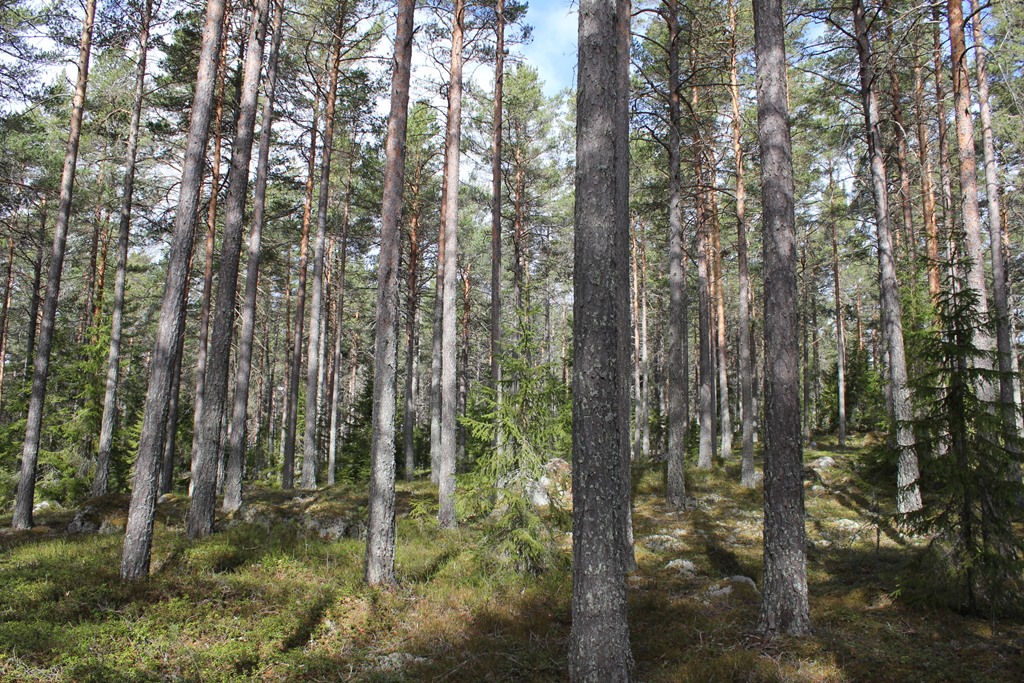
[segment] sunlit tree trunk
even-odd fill
[[[15,243],[13,237],[8,236],[8,253],[4,283],[4,293],[2,303],[0,307],[0,399],[2,399],[3,383],[5,374],[8,339],[9,316],[13,285],[13,262],[15,250]]]
[[[42,428],[42,420],[63,264],[69,224],[88,79],[96,5],[96,0],[87,0],[82,30],[77,68],[78,72],[73,99],[69,130],[60,186],[60,195],[52,249],[37,348],[35,354],[19,480],[12,523],[14,529],[26,529],[31,528],[36,474]]]
[[[698,309],[699,319],[698,402],[700,435],[698,457],[698,469],[709,469],[712,465],[715,452],[714,433],[715,412],[714,407],[714,386],[715,379],[712,368],[712,330],[710,238],[710,219],[705,196],[706,190],[703,186],[703,150],[698,149],[695,158],[695,177],[698,178],[696,244],[698,267]]]
[[[914,439],[903,335],[901,306],[899,301],[896,268],[890,233],[888,189],[879,124],[878,99],[871,46],[862,1],[854,0],[853,9],[856,45],[858,53],[861,94],[864,113],[874,199],[879,267],[880,302],[886,347],[894,420],[893,431],[898,452],[897,473],[897,508],[901,515],[919,510],[922,505],[918,484],[919,472]]]
[[[502,256],[501,230],[502,188],[502,122],[503,118],[504,42],[505,19],[504,14],[504,0],[496,0],[495,78],[494,105],[492,127],[491,212],[491,286],[490,355],[491,380],[495,393],[496,404],[500,407],[503,397],[499,357],[502,352],[501,345],[501,287],[500,280]],[[502,437],[500,433],[495,436],[496,444],[502,444]]]
[[[465,17],[465,0],[456,0],[453,15],[451,60],[450,64],[444,170],[442,197],[445,207],[443,300],[442,305],[440,406],[441,415],[438,463],[439,507],[438,518],[441,528],[452,528],[456,525],[455,494],[457,383],[457,317],[458,244],[459,144],[461,139],[463,50]]]
[[[274,5],[273,34],[266,75],[266,97],[263,108],[256,181],[253,194],[253,210],[250,230],[244,294],[238,343],[231,422],[231,432],[226,469],[223,508],[226,513],[241,507],[241,491],[247,432],[246,422],[256,318],[259,272],[269,169],[269,160],[278,60],[282,33],[284,0],[275,0]]]
[[[788,114],[788,89],[782,4],[780,0],[754,0],[754,14],[759,145],[761,157],[764,256],[765,394],[764,574],[758,630],[771,635],[784,633],[801,636],[811,631],[807,588],[806,550],[800,429],[797,264],[794,206],[794,180]]]
[[[174,348],[184,326],[183,307],[196,222],[196,213],[208,136],[218,61],[218,52],[224,15],[224,0],[208,0],[194,97],[174,227],[158,327],[149,369],[149,380],[122,556],[121,577],[127,580],[139,579],[148,574],[157,488],[158,467],[165,434],[174,366]]]
[[[382,209],[382,226],[378,281],[374,367],[373,433],[371,447],[371,470],[365,580],[370,585],[395,583],[394,563],[395,545],[395,482],[394,415],[396,399],[397,352],[398,271],[401,244],[400,227],[403,204],[407,118],[412,55],[414,0],[399,0],[388,127],[385,143],[385,162],[386,168]]]
[[[310,299],[310,322],[307,352],[306,407],[301,487],[305,489],[316,489],[318,452],[316,435],[318,410],[317,390],[320,365],[321,320],[323,303],[324,251],[325,251],[327,214],[330,195],[330,174],[333,146],[338,79],[340,67],[341,47],[340,34],[344,19],[344,10],[338,21],[332,54],[332,63],[327,94],[317,213],[317,230],[314,244],[313,277]]]
[[[829,179],[827,191],[829,204],[827,208],[831,230],[835,318],[837,355],[838,445],[841,449],[846,446],[846,431],[847,427],[846,404],[846,346],[845,327],[842,303],[841,271],[840,267],[838,243],[838,223],[833,213],[834,196],[836,190],[833,169],[830,164],[829,169]]]
[[[350,154],[348,160],[345,201],[342,219],[342,233],[340,249],[340,262],[336,311],[337,312],[333,353],[334,380],[331,389],[327,475],[327,485],[334,485],[336,481],[336,468],[338,448],[338,431],[339,427],[341,392],[340,388],[341,380],[340,374],[342,365],[342,343],[345,324],[344,318],[346,289],[346,276],[348,249],[348,236],[352,196],[352,168],[354,161],[354,155]]]
[[[120,210],[113,306],[103,409],[96,470],[92,486],[92,495],[98,496],[107,492],[110,462],[116,418],[116,395],[119,377],[121,336],[122,332],[128,252],[137,152],[144,92],[149,33],[152,10],[152,0],[146,0],[140,20],[139,35],[139,53],[135,80],[131,118],[126,155],[125,175]]]

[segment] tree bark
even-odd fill
[[[336,464],[337,460],[340,399],[341,395],[340,384],[340,372],[342,365],[342,341],[344,329],[344,307],[346,291],[346,277],[348,246],[348,235],[350,219],[350,210],[352,199],[352,168],[355,154],[349,154],[346,178],[345,202],[342,220],[340,271],[338,278],[337,309],[333,355],[334,380],[331,389],[327,475],[327,485],[334,485],[336,481]]]
[[[370,585],[391,584],[395,582],[394,562],[395,548],[395,488],[394,415],[396,404],[397,346],[396,321],[398,305],[398,269],[401,243],[400,226],[403,204],[406,137],[412,54],[414,0],[399,0],[397,11],[395,49],[387,136],[385,142],[386,171],[382,207],[382,225],[380,259],[378,269],[377,321],[374,354],[374,395],[372,420],[371,463],[365,580]]]
[[[613,3],[581,0],[579,12],[579,43],[574,260],[573,476],[573,591],[569,659],[570,678],[574,683],[630,681],[632,666],[626,610],[625,573],[632,553],[626,548],[629,513],[629,281],[628,88],[630,3],[626,0]]]
[[[846,366],[846,347],[845,326],[842,305],[842,296],[841,275],[838,244],[838,226],[833,212],[835,191],[835,184],[832,165],[829,165],[829,181],[827,190],[829,203],[827,210],[831,226],[834,297],[837,355],[837,400],[838,422],[838,445],[841,449],[846,447],[847,418],[846,413],[846,384],[845,380]]]
[[[254,204],[249,239],[244,298],[240,331],[238,343],[230,438],[225,480],[223,508],[226,513],[237,510],[242,504],[241,494],[247,432],[246,423],[255,329],[262,233],[265,219],[266,191],[269,173],[269,159],[279,51],[282,35],[284,0],[274,0],[273,34],[267,68],[266,85],[266,96],[263,108],[256,181],[253,196]]]
[[[25,360],[24,373],[27,378],[32,370],[35,354],[35,347],[38,329],[40,296],[46,234],[46,226],[48,214],[47,209],[47,199],[44,195],[41,200],[40,215],[40,222],[38,232],[36,257],[33,262],[33,278],[29,308],[26,355]]]
[[[228,399],[231,341],[234,324],[245,205],[248,190],[249,170],[255,125],[259,86],[268,16],[268,0],[256,0],[252,8],[239,103],[239,113],[232,150],[230,173],[231,182],[226,196],[221,256],[205,386],[204,411],[195,427],[196,435],[192,466],[193,498],[187,517],[187,533],[191,540],[213,533],[222,429],[226,429],[225,407]]]
[[[1002,215],[997,163],[992,125],[992,115],[989,100],[989,89],[981,10],[978,0],[971,0],[972,21],[982,133],[982,146],[986,185],[986,193],[993,286],[993,306],[995,310],[996,337],[999,377],[999,401],[1002,406],[1008,425],[1013,425],[1020,431],[1014,394],[1014,375],[1011,324],[1008,303],[1009,296],[1006,265],[1001,232]]]
[[[456,525],[455,494],[457,383],[457,334],[458,240],[459,172],[459,144],[461,139],[463,50],[465,18],[465,0],[455,0],[452,29],[452,44],[448,96],[448,115],[446,133],[442,200],[445,205],[443,300],[442,305],[440,405],[441,410],[440,433],[440,449],[438,453],[439,505],[438,519],[441,528],[452,528]]]
[[[712,326],[711,297],[710,224],[705,197],[706,189],[703,183],[703,149],[697,149],[695,157],[695,175],[698,184],[697,208],[696,245],[698,268],[699,359],[698,364],[699,376],[698,402],[700,435],[698,457],[698,469],[707,469],[712,467],[715,452],[714,435],[715,412],[714,407],[714,374],[712,368]]]
[[[911,421],[913,417],[910,402],[898,286],[895,261],[890,233],[888,194],[888,184],[882,152],[876,80],[872,63],[872,52],[862,0],[854,0],[853,6],[855,37],[859,60],[859,71],[874,198],[879,268],[880,301],[886,346],[888,354],[895,442],[898,451],[897,474],[897,509],[901,515],[921,509],[922,504],[918,484],[919,472]]]
[[[346,11],[341,8],[334,41],[326,107],[317,214],[317,230],[314,244],[313,277],[310,305],[310,322],[307,352],[306,408],[301,487],[305,489],[316,489],[318,453],[316,434],[318,411],[317,389],[319,383],[321,326],[327,213],[330,196],[330,173],[333,148],[336,103],[341,51],[341,33]]]
[[[669,222],[668,251],[669,303],[667,366],[668,440],[666,497],[669,505],[675,509],[683,509],[686,503],[684,460],[687,448],[689,431],[688,316],[687,258],[682,216],[680,165],[680,138],[681,118],[679,50],[680,32],[677,0],[664,0],[669,33],[669,81],[668,85],[669,113],[668,145],[669,169],[668,218]]]
[[[316,164],[316,136],[318,118],[317,99],[314,104],[314,114],[310,132],[310,142],[300,247],[300,255],[296,304],[294,336],[289,356],[290,362],[286,407],[286,419],[282,475],[282,488],[291,489],[294,484],[294,460],[296,444],[298,392],[301,365],[302,347],[305,316],[306,282],[307,276],[309,232],[311,222],[313,189]]]
[[[122,556],[121,577],[128,581],[148,576],[156,498],[159,461],[165,433],[174,365],[174,348],[184,326],[183,306],[196,221],[196,213],[209,128],[218,61],[218,52],[224,15],[224,0],[208,0],[196,84],[174,228],[158,328],[150,364],[149,381]]]
[[[502,352],[501,345],[501,297],[500,278],[502,255],[501,233],[502,219],[501,213],[502,205],[502,132],[504,65],[504,32],[505,28],[504,7],[504,0],[496,0],[495,86],[492,130],[491,209],[491,308],[490,331],[490,362],[492,387],[495,391],[496,404],[500,408],[502,396],[500,356]],[[497,434],[496,443],[501,444],[502,438]]]
[[[51,352],[72,201],[88,79],[96,4],[96,0],[87,0],[81,37],[77,76],[60,187],[60,195],[41,323],[38,344],[35,354],[27,420],[18,487],[12,523],[13,529],[29,529],[32,525],[32,519],[36,473],[42,428],[42,421]]]
[[[120,353],[131,217],[139,134],[143,101],[150,25],[152,12],[152,0],[145,0],[140,20],[139,37],[139,54],[136,72],[131,119],[126,155],[126,168],[120,210],[113,306],[103,409],[96,470],[91,492],[95,496],[103,495],[107,491],[111,453],[116,419],[116,395],[119,378]]]
[[[989,314],[983,252],[981,238],[981,225],[977,181],[977,165],[974,141],[974,125],[971,110],[971,97],[964,32],[965,28],[962,5],[962,0],[947,0],[947,13],[951,54],[951,66],[953,77],[954,111],[959,157],[963,228],[963,241],[966,248],[966,259],[970,265],[967,275],[967,286],[973,290],[977,298],[977,312],[979,319],[985,320]],[[975,327],[974,342],[981,354],[974,361],[980,369],[988,370],[992,369],[991,357],[996,345],[991,335],[984,326]],[[997,398],[994,383],[988,377],[980,377],[977,382],[978,398],[984,402],[993,402]]]
[[[933,303],[937,301],[940,291],[938,233],[932,162],[930,150],[930,136],[927,110],[925,102],[923,69],[919,61],[919,57],[915,56],[914,72],[915,82],[914,98],[921,192],[922,198],[922,220],[925,234],[926,250],[926,267],[929,291]]]
[[[806,575],[805,530],[800,429],[797,263],[794,206],[794,184],[788,109],[788,94],[782,5],[780,0],[754,0],[754,14],[759,143],[761,158],[764,257],[765,393],[764,576],[758,629],[769,635],[784,633],[802,637],[811,631]]]
[[[730,0],[729,6],[730,44],[730,91],[732,110],[732,141],[736,172],[736,187],[735,192],[737,231],[737,254],[739,277],[738,321],[739,325],[738,372],[739,377],[742,423],[741,468],[741,483],[744,487],[753,488],[758,480],[754,464],[754,435],[755,419],[753,403],[753,367],[750,314],[750,301],[751,293],[748,262],[745,180],[745,175],[739,95],[737,53],[737,15],[736,0]]]
[[[5,284],[2,306],[0,310],[0,398],[2,398],[3,382],[5,373],[8,338],[8,325],[13,286],[13,262],[15,251],[15,244],[13,236],[8,236],[8,255],[4,280]]]

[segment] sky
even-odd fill
[[[576,3],[569,0],[528,0],[529,4],[525,22],[533,27],[532,41],[526,45],[519,45],[512,48],[514,52],[522,55],[528,63],[536,67],[545,85],[545,94],[550,96],[567,87],[574,87],[576,78],[577,10]]]

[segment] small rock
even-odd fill
[[[740,575],[736,575],[728,578],[727,580],[732,584],[743,585],[747,586],[756,593],[759,592],[755,582],[752,578]]]
[[[166,493],[161,495],[158,499],[158,504],[162,504],[173,501],[175,498],[174,494],[170,493]]]
[[[74,518],[68,525],[66,529],[66,533],[89,533],[96,532],[100,529],[100,525],[88,517],[95,513],[95,508],[88,506],[77,512]]]
[[[102,535],[111,535],[121,533],[124,531],[124,525],[116,523],[108,519],[104,519],[99,526],[98,533]]]
[[[410,653],[396,652],[381,657],[378,662],[378,669],[383,672],[397,672],[402,670],[411,665],[413,666],[429,662],[427,658],[414,655]]]
[[[708,590],[705,594],[707,598],[717,598],[726,596],[732,594],[733,588],[731,584],[726,583],[722,585],[718,585]]]
[[[644,545],[649,549],[655,552],[672,551],[678,551],[682,549],[683,545],[678,539],[672,536],[659,534],[646,537],[643,541]]]
[[[811,462],[809,466],[814,469],[828,469],[833,467],[836,465],[836,461],[830,456],[823,456]]]
[[[47,500],[43,500],[36,504],[33,508],[33,514],[41,512],[54,508],[55,506],[52,502]]]
[[[664,569],[676,570],[680,573],[687,574],[694,574],[696,571],[696,566],[691,560],[681,558],[670,561],[665,565]]]

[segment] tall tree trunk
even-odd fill
[[[833,278],[837,353],[837,378],[838,444],[839,448],[845,448],[847,423],[846,412],[846,385],[845,381],[846,365],[846,347],[845,328],[841,294],[842,290],[838,243],[838,226],[833,211],[835,191],[835,184],[832,165],[829,169],[828,198],[829,204],[827,209],[831,225]]]
[[[122,556],[121,577],[128,581],[148,576],[157,488],[158,467],[166,428],[174,365],[174,348],[184,326],[183,306],[195,229],[197,208],[209,128],[218,61],[218,52],[224,15],[224,0],[208,0],[188,136],[167,274],[158,327],[150,364],[149,380]]]
[[[107,491],[111,453],[116,419],[116,394],[119,378],[119,366],[131,217],[138,144],[144,92],[149,33],[152,11],[152,0],[146,0],[143,7],[139,30],[139,54],[136,72],[131,119],[126,155],[126,168],[120,210],[113,306],[103,409],[96,470],[91,492],[95,496],[103,495]]]
[[[730,44],[730,91],[732,110],[732,142],[736,171],[736,186],[735,190],[737,233],[737,255],[739,274],[739,299],[738,303],[739,325],[738,372],[739,376],[742,422],[741,471],[741,484],[750,489],[756,485],[757,477],[754,465],[754,433],[755,419],[753,403],[753,367],[750,312],[750,288],[746,234],[747,228],[745,193],[745,176],[739,95],[737,55],[737,15],[736,0],[730,0],[729,6]]]
[[[669,302],[668,316],[667,371],[668,376],[667,399],[668,443],[666,496],[669,505],[677,510],[685,507],[685,481],[684,462],[689,434],[688,313],[687,260],[682,214],[680,166],[680,138],[681,118],[679,48],[680,33],[677,0],[664,0],[669,33],[669,81],[668,85],[669,113],[668,145],[669,165],[668,217],[669,223],[668,250]]]
[[[640,363],[642,384],[641,388],[639,413],[641,425],[641,436],[640,457],[643,462],[650,462],[650,367],[648,349],[648,286],[646,250],[646,231],[642,230],[639,247],[640,271]],[[643,222],[639,225],[643,230]],[[551,301],[549,296],[546,301]]]
[[[294,484],[294,473],[297,424],[297,410],[305,311],[309,234],[312,212],[312,200],[316,165],[315,161],[318,118],[317,106],[319,99],[314,104],[314,114],[310,132],[309,160],[307,170],[300,251],[294,334],[289,356],[290,364],[289,370],[284,448],[282,474],[282,488],[291,489]]]
[[[698,265],[699,360],[699,395],[698,400],[700,436],[698,458],[698,469],[709,469],[712,465],[715,452],[714,435],[715,412],[713,399],[715,378],[712,369],[712,331],[710,242],[710,224],[705,195],[707,191],[703,183],[703,149],[698,149],[695,158],[695,176],[698,180],[697,206],[696,246]]]
[[[494,106],[492,125],[491,212],[491,286],[490,355],[491,383],[495,391],[495,399],[499,409],[502,401],[501,369],[499,358],[502,352],[501,345],[501,291],[500,278],[502,255],[501,233],[502,219],[502,130],[503,108],[504,55],[505,50],[504,41],[505,20],[504,15],[504,0],[496,0],[496,21]],[[502,442],[501,434],[496,434],[496,445]]]
[[[391,584],[395,582],[394,562],[395,548],[395,487],[394,414],[396,401],[397,349],[396,319],[398,304],[398,274],[400,250],[400,224],[403,207],[406,137],[412,54],[414,0],[399,0],[388,127],[385,143],[385,160],[386,168],[382,208],[382,227],[379,265],[374,358],[374,395],[372,421],[371,462],[365,581],[370,585]]]
[[[72,200],[88,78],[92,37],[97,0],[87,0],[80,44],[77,79],[73,99],[68,138],[62,173],[57,217],[38,342],[34,360],[32,381],[19,481],[12,524],[13,529],[27,529],[31,527],[36,473],[41,436],[43,411],[56,315]]]
[[[937,300],[940,291],[938,233],[932,162],[930,150],[930,136],[927,110],[925,102],[923,69],[918,58],[915,54],[914,74],[915,80],[914,100],[922,201],[922,220],[925,234],[926,248],[926,268],[930,295],[933,303]]]
[[[439,482],[439,469],[438,456],[440,452],[441,417],[441,403],[440,399],[442,327],[444,258],[445,204],[442,198],[440,213],[441,217],[438,238],[437,271],[435,278],[435,290],[432,333],[430,392],[430,450],[431,480],[436,486]]]
[[[169,394],[169,401],[167,421],[164,439],[161,449],[161,458],[159,466],[159,480],[158,491],[160,495],[172,492],[174,481],[175,457],[181,381],[182,363],[184,344],[184,333],[182,333],[176,342],[173,353],[171,386]],[[187,294],[183,308],[187,308]],[[187,315],[187,311],[183,311],[183,317]]]
[[[626,0],[613,3],[581,0],[579,15],[579,45],[574,262],[573,481],[574,552],[572,618],[569,649],[570,678],[574,683],[631,681],[632,665],[626,609],[625,573],[629,564],[626,530],[629,518],[629,341],[628,87],[630,3]]]
[[[317,230],[314,244],[313,277],[310,305],[310,322],[307,352],[306,409],[301,488],[316,489],[318,452],[317,443],[318,391],[320,363],[321,322],[323,303],[324,253],[325,249],[327,214],[330,195],[330,174],[333,146],[338,77],[340,68],[341,46],[341,33],[346,12],[343,7],[340,11],[332,54],[332,62],[327,95],[317,214]]]
[[[942,237],[948,241],[953,232],[956,221],[954,214],[952,195],[952,172],[949,147],[946,100],[943,84],[944,67],[942,58],[941,15],[939,4],[932,4],[933,47],[932,56],[933,76],[935,80],[936,119],[937,123],[940,184],[943,213],[943,224]]]
[[[341,393],[340,386],[340,372],[342,365],[342,343],[344,328],[344,308],[346,292],[346,277],[350,212],[352,200],[352,171],[355,153],[349,153],[346,178],[345,200],[342,219],[341,251],[336,310],[337,316],[336,320],[333,353],[334,380],[331,389],[331,399],[329,411],[329,443],[328,447],[327,484],[334,485],[336,481],[336,470]]]
[[[403,446],[405,463],[404,474],[405,481],[412,481],[415,468],[415,452],[414,433],[416,418],[416,396],[418,389],[418,347],[417,333],[419,312],[418,295],[420,259],[419,234],[420,204],[419,192],[421,177],[421,169],[416,167],[416,178],[412,186],[413,196],[408,219],[409,253],[407,264],[406,311],[405,330],[406,335],[405,376],[403,398]]]
[[[227,66],[227,53],[231,29],[231,0],[226,0],[224,24],[226,28],[220,47],[220,68],[217,77],[216,109],[214,115],[214,140],[210,195],[207,211],[203,288],[202,292],[199,334],[196,356],[193,425],[200,424],[204,410],[206,372],[208,360],[210,320],[213,297],[213,270],[219,196],[222,187],[220,176],[222,158],[224,101]],[[194,429],[191,449],[192,469],[194,469],[198,446],[199,429]],[[188,494],[192,494],[195,481],[190,477]]]
[[[802,636],[811,631],[806,574],[805,529],[800,428],[797,263],[794,206],[794,182],[788,114],[788,93],[782,4],[780,0],[754,0],[754,15],[759,144],[761,157],[764,256],[765,402],[764,576],[758,629],[770,635],[781,633]]]
[[[442,200],[445,204],[444,265],[442,312],[440,405],[441,409],[440,448],[438,456],[439,504],[438,520],[441,528],[452,528],[456,525],[455,494],[457,383],[457,313],[458,261],[459,147],[461,137],[463,50],[465,18],[465,0],[455,0],[448,96],[448,114],[446,132]]]
[[[732,440],[733,436],[732,417],[729,397],[727,343],[724,297],[724,282],[722,261],[721,235],[715,174],[716,163],[713,150],[709,151],[711,183],[708,192],[712,210],[712,225],[713,287],[715,311],[715,323],[718,383],[717,387],[720,421],[720,454],[723,459],[730,459],[732,455]]]
[[[912,419],[902,325],[902,315],[898,292],[896,268],[889,227],[888,184],[882,151],[877,90],[867,25],[861,0],[854,0],[853,6],[855,37],[859,60],[859,73],[874,197],[879,267],[879,281],[881,312],[889,361],[888,365],[894,421],[893,430],[898,451],[897,474],[897,508],[900,514],[906,514],[920,509],[922,505],[918,484],[919,472],[913,431],[910,423]]]
[[[83,302],[77,335],[76,343],[82,344],[86,337],[87,331],[93,326],[93,305],[98,269],[98,256],[103,226],[107,221],[103,198],[105,188],[107,165],[105,159],[110,156],[109,146],[105,142],[102,151],[104,159],[100,162],[94,189],[96,196],[93,214],[93,228],[90,242],[89,263],[85,276],[83,287],[85,298]]]
[[[997,163],[994,142],[986,60],[986,51],[982,25],[982,8],[977,0],[971,0],[972,21],[982,133],[982,144],[986,186],[986,193],[993,286],[993,305],[995,309],[996,337],[999,377],[999,398],[1008,425],[1013,425],[1020,431],[1014,394],[1014,375],[1011,324],[1008,305],[1009,291],[1001,231],[1002,215]]]
[[[272,41],[267,67],[266,86],[266,97],[263,108],[256,181],[253,196],[254,204],[249,239],[244,298],[238,344],[231,423],[231,434],[227,464],[223,506],[225,513],[237,510],[241,505],[242,478],[246,443],[246,422],[255,327],[262,234],[265,218],[266,191],[269,173],[269,159],[279,51],[282,35],[284,0],[275,0]]]
[[[225,407],[228,401],[228,384],[232,333],[234,326],[238,274],[240,262],[245,204],[248,190],[249,172],[268,15],[269,0],[256,0],[252,8],[239,103],[239,112],[231,156],[230,183],[226,197],[221,257],[205,387],[204,412],[195,426],[197,436],[192,465],[193,498],[187,517],[187,534],[192,540],[212,533],[214,525],[218,476],[219,453],[223,444],[221,436],[227,427]]]

